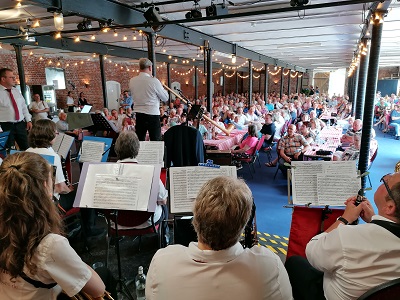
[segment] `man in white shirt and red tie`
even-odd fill
[[[31,116],[29,113],[25,100],[20,92],[14,87],[16,78],[12,70],[7,68],[2,68],[0,71],[0,126],[4,132],[11,131],[6,146],[8,148],[12,147],[16,141],[20,150],[24,151],[29,147],[28,144],[27,131],[32,128]]]

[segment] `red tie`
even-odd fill
[[[18,107],[15,99],[12,93],[11,89],[6,89],[9,93],[10,94],[11,102],[15,112],[15,120],[18,121],[19,121],[20,118],[19,113]]]

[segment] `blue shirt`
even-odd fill
[[[132,107],[133,103],[133,100],[131,96],[129,96],[125,98],[121,101],[121,105],[125,105],[124,104],[128,106],[126,107]]]

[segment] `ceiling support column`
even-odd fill
[[[17,66],[19,79],[21,92],[25,99],[25,103],[28,104],[28,100],[30,100],[30,96],[28,93],[25,78],[25,73],[23,64],[22,53],[22,49],[23,45],[19,44],[11,44],[14,48],[16,56]]]
[[[156,73],[157,67],[156,63],[157,63],[156,59],[155,46],[155,35],[151,32],[147,34],[147,38],[148,54],[148,59],[152,61],[153,65],[152,69],[152,73],[153,77],[156,77]]]
[[[100,70],[101,80],[103,96],[103,105],[106,109],[108,106],[108,101],[106,83],[106,79],[104,67],[104,55],[102,54],[99,55],[99,60]]]
[[[291,76],[291,71],[289,68],[288,73],[288,85],[287,94],[289,98],[290,95],[290,90],[291,78],[290,74]]]
[[[195,99],[196,101],[199,97],[198,92],[198,68],[199,67],[195,66],[194,71],[194,78],[195,94]]]
[[[252,100],[253,86],[253,73],[252,64],[252,60],[249,59],[248,61],[249,77],[248,95],[249,103],[249,107],[252,103],[253,99]]]
[[[355,114],[357,102],[358,85],[359,71],[359,66],[357,66],[353,73],[353,81],[352,98],[351,96],[352,102],[352,110],[351,115],[354,116]]]
[[[267,103],[268,97],[269,80],[268,64],[264,64],[265,72],[264,93],[264,99],[265,103]]]
[[[366,88],[363,125],[360,155],[358,168],[361,174],[365,173],[368,169],[370,145],[370,138],[373,120],[374,106],[374,102],[376,94],[378,76],[381,41],[384,15],[387,11],[376,11],[371,21],[372,25],[371,44],[370,51],[369,64]],[[367,177],[365,176],[361,178],[362,188],[366,188]]]
[[[212,118],[212,104],[213,92],[211,88],[212,88],[212,49],[210,48],[206,48],[206,54],[207,80],[207,111],[210,112]]]
[[[367,78],[368,64],[368,60],[367,39],[365,38],[361,40],[362,47],[359,52],[360,58],[359,70],[358,79],[358,88],[355,115],[355,119],[363,119],[363,114],[365,97],[366,89]],[[363,52],[366,51],[367,53]]]
[[[283,95],[284,79],[284,69],[282,66],[281,70],[281,74],[280,87],[280,98],[281,100]]]
[[[167,84],[170,89],[171,86],[171,68],[170,63],[167,63]],[[171,94],[170,90],[169,92],[168,90],[169,98],[169,103],[170,103],[172,99]]]

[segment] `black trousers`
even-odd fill
[[[150,115],[142,113],[136,113],[136,125],[135,127],[136,133],[140,141],[145,141],[147,130],[149,133],[150,141],[160,141],[161,139],[161,133],[160,116],[158,115]]]
[[[26,126],[26,122],[25,121],[21,121],[16,123],[8,122],[0,122],[0,125],[3,131],[10,131],[10,133],[6,144],[6,148],[9,149],[13,146],[14,146],[16,141],[21,151],[24,151],[29,148],[28,142],[28,138]]]
[[[324,273],[312,267],[306,258],[299,256],[292,256],[286,261],[285,266],[288,273],[293,292],[293,296],[295,300],[325,300],[324,292],[323,287],[323,277]]]

